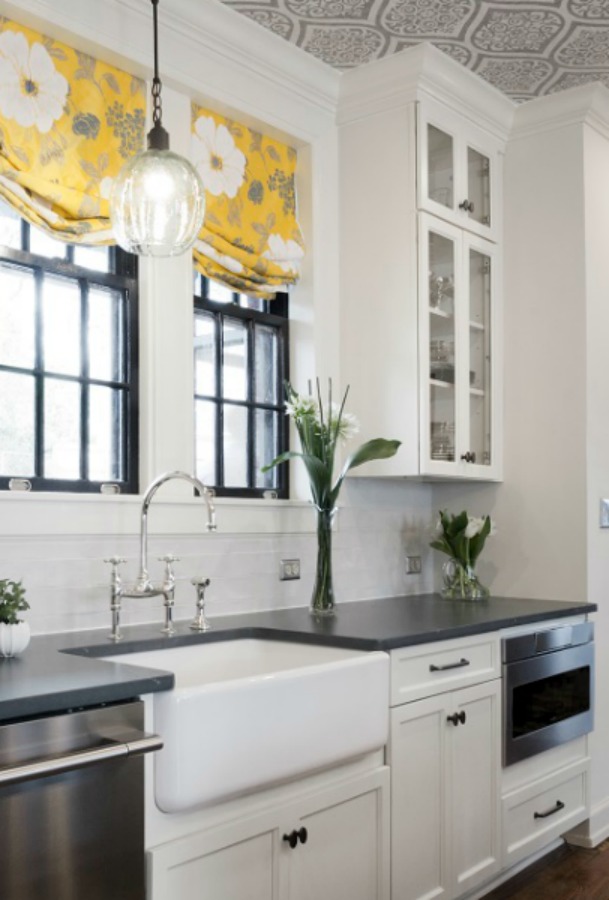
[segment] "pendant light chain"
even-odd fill
[[[153,7],[154,52],[154,74],[151,91],[153,102],[153,109],[152,120],[154,125],[160,124],[162,119],[162,113],[161,90],[162,86],[159,74],[159,66],[158,62],[159,58],[158,49],[158,6],[159,0],[151,0]]]

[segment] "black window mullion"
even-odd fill
[[[35,368],[37,373],[35,377],[35,416],[34,423],[35,433],[34,470],[37,477],[44,477],[44,387],[45,389],[43,342],[44,336],[44,323],[42,306],[43,274],[40,270],[35,270]],[[26,239],[29,245],[29,227],[28,225]]]
[[[89,388],[87,382],[89,375],[88,329],[89,319],[89,310],[88,305],[89,299],[87,282],[80,280],[80,339],[81,361],[80,410],[80,478],[87,481],[89,477],[89,464],[88,453],[90,433],[90,405]]]
[[[254,404],[257,396],[256,373],[255,324],[250,320],[247,324],[248,362],[248,396],[247,453],[247,485],[251,488],[255,488],[255,460],[256,438],[256,418]]]

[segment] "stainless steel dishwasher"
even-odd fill
[[[156,735],[143,734],[143,703],[139,700],[19,721],[0,726],[0,899],[5,900],[145,900],[144,825],[144,753],[161,748],[162,742]]]

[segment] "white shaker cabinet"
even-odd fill
[[[148,900],[201,900],[202,896],[220,900],[318,900],[323,897],[339,900],[389,900],[389,810],[388,799],[389,769],[381,768],[302,795],[285,803],[274,803],[253,814],[245,814],[228,822],[202,830],[151,849],[148,853]]]
[[[354,471],[354,477],[371,476],[500,480],[502,476],[501,245],[502,199],[502,152],[507,132],[507,112],[492,88],[432,47],[421,47],[371,65],[365,90],[359,73],[345,72],[343,83],[347,101],[339,118],[339,153],[341,233],[341,307],[340,330],[341,380],[350,386],[349,407],[360,420],[363,440],[381,436],[403,442],[396,456]]]
[[[411,659],[403,650],[393,671],[403,684],[392,687],[392,697],[428,695],[394,707],[391,711],[391,725],[388,758],[392,774],[391,817],[391,840],[392,900],[455,900],[491,878],[501,868],[500,812],[500,680],[497,676],[497,642],[453,642],[438,648],[437,657],[429,650],[413,651]],[[467,687],[457,686],[477,678],[488,679]],[[436,693],[429,683],[436,674],[438,678]]]

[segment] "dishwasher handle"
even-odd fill
[[[133,738],[122,741],[113,741],[103,746],[80,750],[70,753],[39,759],[23,764],[0,769],[0,786],[8,785],[43,777],[47,777],[69,771],[92,766],[113,759],[146,753],[158,750],[163,747],[163,741],[158,735],[140,733]]]

